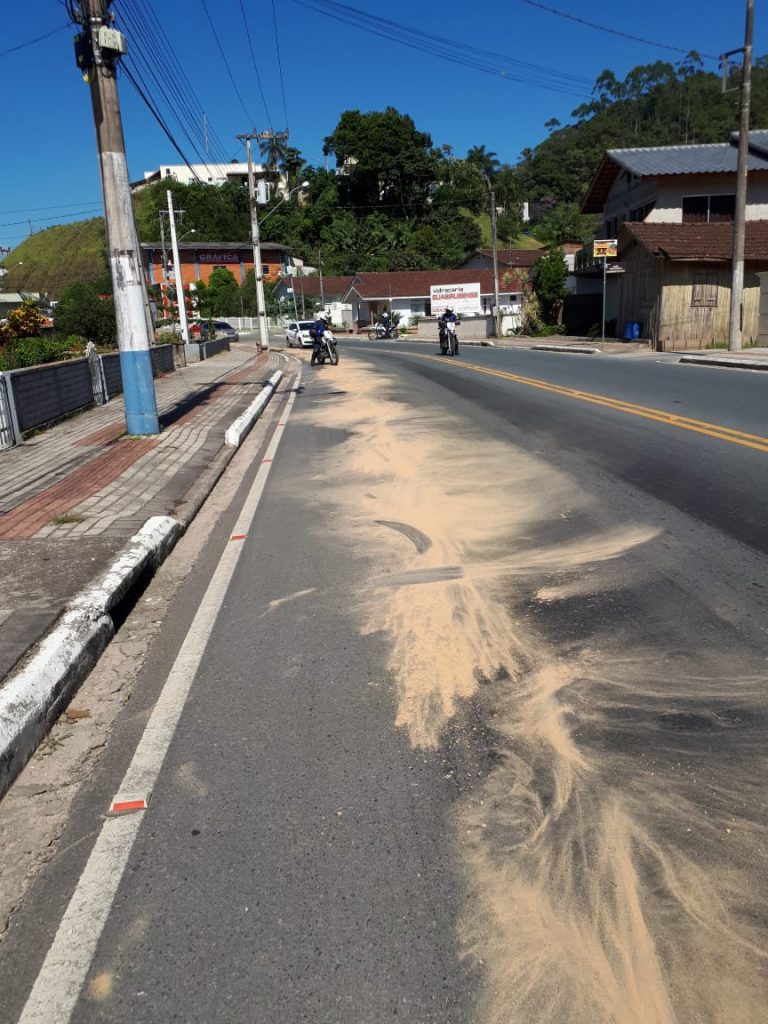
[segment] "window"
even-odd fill
[[[425,299],[414,299],[410,301],[410,312],[414,315],[424,315],[425,309]]]
[[[733,222],[735,215],[735,195],[718,195],[716,196],[710,196],[709,217],[709,222]]]
[[[712,308],[718,306],[718,286],[717,273],[714,271],[701,271],[695,273],[693,286],[691,307],[707,307]]]
[[[683,223],[701,223],[730,222],[734,221],[735,205],[735,195],[712,195],[690,196],[683,197],[682,207],[683,217]]]

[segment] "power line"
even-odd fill
[[[205,116],[202,106],[182,65],[172,46],[168,37],[153,7],[150,4],[149,13],[155,27],[155,33],[150,32],[151,40],[156,33],[165,47],[162,51],[156,45],[154,53],[159,54],[158,62],[164,71],[168,56],[174,66],[167,77],[173,91],[184,108],[188,110],[199,135],[201,122]],[[226,163],[225,146],[208,120],[208,133],[218,155]]]
[[[132,44],[129,58],[145,94],[155,93],[155,109],[159,113],[161,99],[165,108],[164,131],[168,130],[168,118],[173,119],[199,159],[204,163],[220,164],[219,174],[223,174],[221,154],[223,150],[219,141],[217,159],[212,160],[206,145],[202,124],[203,118],[202,111],[198,114],[192,108],[185,89],[180,88],[173,67],[169,75],[168,65],[176,58],[168,42],[165,52],[160,51],[156,39],[158,35],[162,36],[162,27],[157,20],[155,29],[148,24],[141,8],[132,0],[121,0],[122,14],[129,32]],[[155,90],[150,89],[140,69],[155,83]],[[194,95],[189,85],[189,94]]]
[[[293,0],[299,5],[377,36],[428,54],[448,62],[512,81],[580,97],[587,97],[592,84],[587,78],[525,62],[515,58],[434,34],[391,20],[372,15],[360,9],[336,0]]]
[[[7,49],[0,51],[0,57],[22,50],[46,39],[66,29],[70,29],[70,24],[66,23],[48,32],[21,43],[15,45]]]
[[[273,28],[274,29],[275,43],[279,72],[281,87],[281,93],[286,132],[289,131],[288,115],[287,110],[285,86],[281,57],[281,53],[275,3],[275,0],[272,0]]]
[[[29,208],[24,208],[9,210],[0,210],[0,215],[10,215],[20,213],[28,213],[56,209],[65,209],[70,207],[74,204],[71,202],[64,204],[58,204],[50,206],[46,206]],[[89,206],[94,205],[98,200],[94,200],[86,204]]]
[[[271,130],[273,129],[272,122],[262,85],[261,79],[256,60],[250,30],[248,24],[243,0],[239,0],[240,8],[249,48],[252,62],[267,121]]]
[[[136,79],[127,65],[123,62],[121,67],[136,91],[147,107],[176,151],[196,178],[200,182],[199,178],[162,117],[142,87]]]
[[[102,212],[102,206],[92,207],[80,210],[76,210],[50,217],[42,217],[34,218],[0,224],[0,228],[4,228],[12,226],[18,226],[23,224],[36,223],[66,219],[70,217],[78,217],[90,214]]]
[[[534,0],[520,0],[524,4],[593,29],[599,31],[654,47],[688,55],[691,50],[652,40],[596,23],[557,9]],[[716,56],[695,51],[701,56],[709,59],[718,60]]]
[[[254,124],[255,120],[249,112],[245,105],[243,98],[238,87],[230,65],[216,30],[208,8],[206,0],[201,0],[202,5],[218,48],[227,71],[234,90],[245,114],[250,123]]]

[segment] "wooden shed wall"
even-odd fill
[[[701,349],[727,340],[731,289],[731,267],[729,263],[704,264],[700,263],[664,261],[661,308],[658,326],[658,348],[666,350]],[[758,336],[760,290],[757,272],[768,269],[766,264],[747,263],[745,269],[743,339],[745,344],[756,341]],[[692,307],[694,278],[704,267],[713,274],[718,286],[716,307]]]
[[[650,338],[655,340],[657,336],[661,294],[662,271],[663,267],[662,261],[648,253],[646,249],[634,244],[623,256],[622,260],[625,270],[617,282],[619,291],[617,332],[621,335],[627,322],[636,322],[640,324],[640,333],[643,338]]]

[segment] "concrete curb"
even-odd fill
[[[183,531],[182,524],[170,517],[160,516],[149,519],[106,570],[70,602],[56,627],[41,642],[23,666],[8,678],[0,692],[0,798],[5,794],[80,684],[94,666],[115,632],[111,613],[146,569],[155,568],[163,561]]]
[[[225,434],[225,443],[232,448],[238,448],[250,430],[265,408],[283,377],[283,371],[277,370],[270,378],[269,382],[261,391],[257,397],[245,411],[230,425]]]
[[[276,371],[251,405],[227,430],[227,435],[236,427],[237,443],[232,447],[228,436],[209,472],[184,499],[185,508],[179,519],[168,516],[152,516],[131,539],[107,568],[71,600],[53,630],[38,643],[21,667],[9,676],[0,690],[0,799],[5,794],[96,663],[116,632],[111,614],[127,596],[145,572],[157,570],[170,553],[213,489],[244,438],[265,408],[283,377],[283,371]]]
[[[596,354],[601,350],[593,347],[581,346],[551,345],[543,344],[535,344],[530,346],[530,350],[563,353]]]
[[[734,357],[716,357],[690,355],[686,356],[681,356],[678,361],[682,363],[754,370],[768,370],[768,360],[754,359]]]

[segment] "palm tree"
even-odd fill
[[[491,178],[495,176],[499,170],[501,165],[496,153],[492,151],[487,151],[484,145],[470,147],[466,158],[468,162],[473,164],[479,168],[481,172]]]
[[[279,133],[270,133],[258,139],[258,143],[261,154],[270,169],[277,178],[279,175],[289,148],[287,144],[287,136]]]

